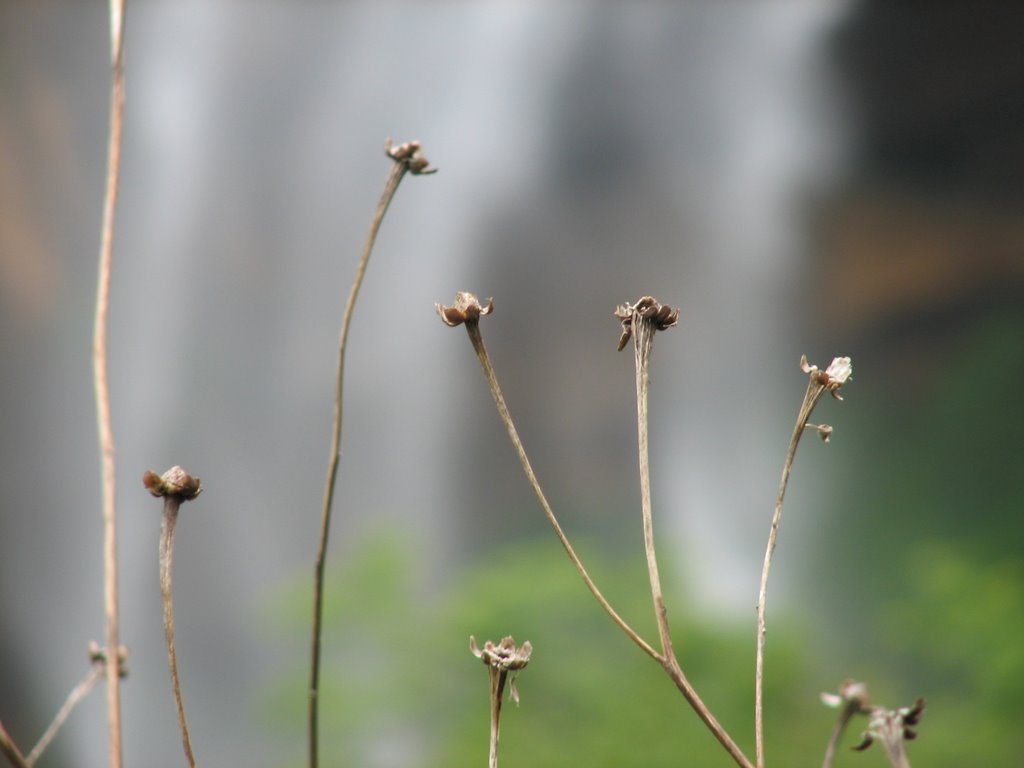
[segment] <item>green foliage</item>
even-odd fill
[[[1024,738],[1016,721],[1024,691],[1024,568],[1019,551],[1024,531],[1024,443],[1020,439],[1019,381],[1024,373],[1024,314],[1018,311],[985,317],[950,343],[941,356],[922,356],[921,364],[904,375],[858,379],[858,428],[844,430],[844,439],[859,440],[859,455],[846,467],[849,489],[836,495],[836,513],[821,539],[843,543],[828,550],[818,597],[834,632],[822,635],[833,668],[869,683],[875,701],[891,706],[910,704],[918,694],[929,703],[909,755],[916,766],[1015,765],[1024,751]]]
[[[485,764],[488,740],[488,680],[486,668],[468,652],[468,636],[497,641],[508,634],[534,645],[533,659],[519,677],[521,706],[506,701],[503,710],[500,758],[504,766],[624,766],[731,765],[731,760],[700,722],[659,666],[633,645],[592,599],[553,536],[490,552],[458,572],[447,586],[428,596],[416,581],[410,543],[386,535],[364,543],[353,560],[332,572],[327,593],[322,704],[323,753],[331,765],[473,766]],[[674,599],[670,587],[668,601],[677,650],[685,670],[709,706],[750,755],[753,751],[753,612],[748,626],[722,627],[695,621],[687,606]],[[806,634],[787,630],[785,616],[775,617],[768,649],[768,753],[777,765],[813,764],[823,751],[834,714],[817,703],[819,685],[809,673],[810,648],[802,647]],[[628,558],[583,546],[581,556],[614,605],[652,642],[657,639],[641,549]],[[304,669],[300,659],[293,668],[281,671],[281,685],[273,694],[273,720],[283,724],[281,739],[300,743],[305,724]],[[309,626],[290,606],[309,602],[308,584],[301,583],[283,593],[278,613],[299,642]]]

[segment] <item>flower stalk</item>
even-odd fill
[[[905,742],[917,738],[915,728],[919,724],[925,705],[924,699],[919,697],[913,706],[890,710],[880,706],[872,706],[866,684],[848,679],[840,688],[838,694],[822,693],[821,700],[825,705],[841,710],[826,750],[823,768],[831,768],[839,741],[847,723],[855,714],[866,715],[869,719],[868,729],[862,733],[860,742],[851,749],[863,752],[877,740],[881,741],[887,757],[893,768],[911,768]]]
[[[801,369],[808,374],[808,383],[798,414],[785,459],[769,533],[761,577],[757,609],[757,631],[755,673],[755,733],[757,768],[765,768],[763,700],[764,674],[764,654],[766,635],[766,604],[768,580],[777,540],[785,494],[799,442],[806,428],[810,427],[816,430],[826,442],[832,434],[832,427],[808,424],[810,417],[822,396],[826,391],[831,393],[835,399],[842,400],[838,390],[852,377],[852,365],[849,357],[836,357],[824,372],[808,364],[807,357],[803,356],[800,363]]]
[[[109,761],[111,768],[119,768],[122,764],[122,734],[120,688],[118,580],[115,451],[111,414],[108,378],[107,333],[115,215],[118,197],[125,94],[123,49],[125,0],[109,0],[110,29],[111,86],[106,178],[103,204],[92,349],[93,375],[101,466],[103,537],[105,637],[109,660],[106,666]]]
[[[519,697],[516,680],[519,671],[528,665],[532,651],[532,644],[528,641],[517,647],[512,636],[507,636],[497,645],[488,640],[482,649],[477,646],[475,637],[470,636],[470,651],[488,667],[490,690],[490,727],[489,768],[497,768],[501,705],[506,683],[509,684],[510,698],[518,705]]]
[[[339,338],[336,367],[334,413],[326,479],[321,512],[321,523],[314,572],[314,602],[311,647],[311,666],[308,699],[308,746],[310,768],[317,768],[319,760],[319,716],[319,683],[323,605],[323,588],[328,540],[336,481],[340,459],[340,448],[343,418],[343,393],[345,354],[349,329],[355,305],[380,226],[400,183],[406,174],[425,175],[436,173],[422,153],[420,141],[411,141],[395,146],[389,138],[385,144],[385,154],[393,161],[381,196],[373,216],[364,248],[350,290],[343,316]]]
[[[164,504],[159,549],[160,583],[162,599],[165,634],[172,685],[185,755],[189,766],[195,768],[196,763],[189,734],[178,672],[175,639],[172,584],[173,554],[174,535],[179,511],[182,503],[196,498],[202,491],[200,479],[192,477],[179,466],[175,466],[160,476],[150,470],[144,473],[143,484],[153,496],[164,498]]]
[[[632,337],[634,344],[636,381],[638,448],[644,546],[652,598],[662,650],[657,659],[694,711],[738,765],[750,768],[752,764],[739,747],[710,711],[684,673],[674,652],[657,564],[653,530],[653,517],[650,484],[648,395],[649,391],[649,367],[655,333],[676,326],[680,310],[659,303],[652,296],[644,296],[634,304],[625,303],[617,308],[615,314],[621,321],[623,327],[617,350],[623,350]]]
[[[738,765],[749,768],[753,765],[703,702],[684,674],[672,650],[653,552],[653,535],[649,522],[645,523],[645,550],[652,554],[647,558],[652,582],[652,591],[663,649],[660,653],[646,641],[615,611],[590,577],[558,522],[535,475],[505,402],[479,328],[479,319],[493,311],[493,302],[489,299],[484,307],[472,293],[459,292],[452,306],[436,304],[436,308],[444,323],[451,327],[464,325],[482,368],[500,416],[534,493],[568,556],[590,592],[617,626],[644,652],[662,667],[701,719]],[[645,360],[650,359],[649,337],[655,330],[663,330],[675,324],[678,312],[664,306],[647,296],[635,305],[622,305],[616,313],[622,321],[624,331],[619,343],[620,351],[636,331],[644,337],[638,341],[646,349]],[[646,467],[646,426],[641,437],[642,466]],[[648,500],[643,504],[650,513],[649,476],[643,482]],[[641,418],[646,424],[646,399],[644,395]],[[639,328],[643,322],[650,322],[653,330]],[[646,372],[643,387],[646,392]],[[642,378],[638,374],[638,388]],[[639,317],[634,326],[634,316]]]
[[[488,298],[486,306],[481,305],[476,296],[467,292],[458,292],[453,306],[435,305],[437,311],[444,323],[450,327],[464,325],[488,384],[499,414],[534,493],[563,548],[590,592],[613,621],[639,648],[652,658],[660,662],[663,657],[635,631],[613,608],[595,584],[568,539],[557,519],[539,483],[510,414],[484,343],[479,324],[480,318],[493,312],[493,301]]]

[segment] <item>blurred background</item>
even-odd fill
[[[322,727],[326,765],[479,766],[487,753],[487,674],[468,653],[467,638],[531,640],[536,650],[502,726],[503,763],[525,766],[731,764],[662,674],[599,612],[552,535],[515,460],[463,331],[444,328],[432,307],[466,289],[496,301],[482,328],[512,411],[548,496],[600,587],[643,635],[654,637],[640,533],[632,355],[617,352],[616,305],[648,293],[683,310],[679,327],[659,337],[652,368],[652,462],[656,535],[678,655],[700,693],[748,753],[753,754],[754,602],[779,473],[805,383],[797,360],[854,359],[844,403],[823,399],[815,418],[836,427],[832,442],[804,441],[790,484],[769,600],[766,720],[769,764],[818,765],[835,716],[817,697],[853,676],[891,707],[929,700],[911,758],[924,766],[1012,765],[1024,748],[1018,717],[1024,688],[1024,454],[1019,383],[1024,377],[1024,67],[1015,5],[954,3],[922,9],[888,3],[139,2],[129,2],[126,35],[127,106],[110,316],[110,374],[119,481],[122,640],[132,649],[123,695],[126,765],[182,765],[163,640],[156,561],[160,505],[141,488],[142,471],[180,464],[204,480],[203,497],[183,510],[177,541],[175,590],[179,662],[196,755],[204,765],[304,765],[312,575],[329,442],[338,326],[368,224],[389,168],[383,139],[420,139],[438,175],[406,178],[385,221],[355,315],[348,353],[343,451],[328,568]],[[87,642],[103,638],[100,489],[90,352],[108,112],[109,22],[103,2],[0,2],[0,719],[27,752],[87,665]],[[104,692],[96,689],[38,765],[96,767],[107,765]],[[837,766],[884,766],[880,746],[864,754],[842,751]]]

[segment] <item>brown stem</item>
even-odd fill
[[[505,426],[529,482],[546,516],[568,556],[591,593],[614,622],[644,652],[659,663],[663,663],[663,657],[640,636],[613,608],[598,588],[587,572],[557,520],[537,479],[511,417],[486,350],[478,322],[466,322],[465,327],[483,370],[501,419]]]
[[[103,541],[106,644],[109,659],[106,667],[110,768],[120,768],[122,761],[120,686],[118,592],[117,531],[115,494],[115,459],[107,374],[107,317],[109,301],[114,223],[118,194],[121,142],[124,106],[124,63],[123,58],[124,0],[110,0],[112,85],[111,92],[106,187],[103,206],[97,294],[95,310],[93,349],[93,366],[99,441],[101,453],[102,497],[104,532]]]
[[[196,766],[186,719],[177,665],[174,625],[172,585],[173,547],[175,530],[181,499],[168,495],[165,499],[159,547],[160,580],[163,608],[163,614],[170,672],[185,755],[188,763],[192,768]]]
[[[506,671],[493,668],[489,668],[490,688],[490,733],[489,768],[498,768],[498,753],[501,705],[503,693],[508,674]]]
[[[7,732],[1,721],[0,724],[0,752],[14,768],[31,768],[31,766]]]
[[[384,149],[393,162],[384,189],[373,216],[366,241],[347,300],[339,336],[337,359],[334,410],[331,441],[321,514],[321,522],[314,574],[314,602],[311,647],[311,668],[308,698],[309,710],[308,738],[309,762],[311,768],[317,768],[319,759],[318,744],[319,683],[323,608],[323,587],[327,549],[336,480],[338,471],[343,418],[343,393],[345,356],[349,329],[355,305],[380,226],[400,183],[408,171],[416,175],[433,173],[436,169],[428,169],[428,162],[420,153],[420,143],[414,141],[393,147],[389,139]]]
[[[103,663],[94,662],[89,672],[76,686],[69,694],[64,703],[44,733],[25,759],[30,766],[36,762],[51,742],[79,702],[84,698],[104,675],[105,663],[105,654]]]
[[[652,321],[634,314],[631,323],[635,355],[637,402],[638,445],[644,542],[652,599],[663,652],[662,666],[698,716],[738,765],[751,768],[750,761],[704,703],[686,677],[676,658],[672,643],[656,558],[653,530],[649,459],[649,418],[648,413],[649,365],[656,329]]]
[[[832,768],[836,752],[840,741],[847,725],[850,720],[858,711],[857,703],[848,703],[842,710],[839,715],[833,729],[828,743],[823,761],[822,768]]]
[[[644,546],[652,598],[664,659],[674,659],[674,655],[656,557],[653,534],[653,520],[650,481],[648,427],[649,362],[655,331],[650,322],[634,319],[634,342],[636,370],[638,445]]]
[[[761,577],[757,610],[757,637],[755,683],[755,728],[757,767],[763,768],[765,759],[764,747],[763,698],[763,674],[766,627],[765,617],[768,579],[780,525],[784,498],[798,445],[816,404],[825,390],[825,386],[813,376],[809,380],[791,438],[780,480],[777,498],[771,524]]]

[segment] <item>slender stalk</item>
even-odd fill
[[[120,689],[117,536],[115,489],[115,449],[111,419],[107,370],[107,330],[114,223],[119,184],[120,156],[124,106],[124,70],[123,45],[125,0],[110,0],[111,53],[112,75],[106,182],[103,208],[97,294],[95,310],[93,348],[94,384],[101,460],[103,519],[104,594],[107,656],[106,673],[110,763],[111,768],[120,768],[122,761],[122,735]]]
[[[143,483],[152,496],[164,498],[164,503],[159,548],[159,568],[165,633],[172,684],[185,755],[189,766],[195,768],[196,764],[187,725],[177,665],[174,623],[172,582],[174,533],[181,504],[194,499],[202,492],[201,479],[190,475],[179,466],[175,466],[160,476],[151,471],[144,472]]]
[[[105,663],[94,662],[90,670],[69,694],[64,703],[44,733],[26,758],[27,763],[31,765],[35,763],[46,749],[77,705],[104,676]]]
[[[836,399],[842,399],[837,391],[852,376],[852,367],[849,358],[835,358],[825,372],[808,365],[805,356],[801,361],[801,367],[809,376],[808,384],[799,410],[782,471],[765,554],[760,584],[757,608],[757,633],[755,675],[755,733],[757,768],[764,768],[763,674],[766,633],[766,605],[768,580],[780,524],[784,498],[798,445],[815,407],[826,390],[830,391]],[[820,434],[827,440],[832,428],[818,427]]]
[[[0,721],[0,752],[14,768],[31,768],[31,766],[6,730]]]
[[[707,708],[683,673],[672,650],[656,566],[653,562],[653,536],[648,521],[645,525],[645,547],[649,554],[648,560],[659,628],[665,653],[659,653],[633,630],[614,610],[589,576],[561,528],[538,482],[508,410],[479,328],[479,317],[492,311],[493,303],[483,308],[473,294],[458,293],[453,307],[437,305],[437,311],[448,326],[464,324],[485,375],[498,410],[527,477],[548,519],[574,566],[595,598],[613,620],[641,650],[661,665],[692,707],[737,764],[745,768],[752,768],[752,763]],[[616,313],[623,321],[624,332],[620,342],[620,350],[634,332],[634,321],[639,325],[652,321],[650,335],[657,329],[664,329],[675,324],[678,312],[662,306],[649,297],[645,297],[636,305],[623,305]],[[649,519],[650,507],[649,473],[645,471],[647,465],[646,434],[646,372],[642,381],[638,373],[638,392],[643,394],[638,405],[638,417],[642,424],[640,431],[641,459],[646,512]],[[649,340],[644,342],[649,357]]]
[[[616,625],[642,650],[653,659],[662,664],[664,658],[638,634],[613,608],[595,584],[577,555],[555,516],[537,479],[511,417],[485,346],[478,322],[466,322],[465,327],[483,370],[502,421],[519,458],[525,474],[546,516],[569,558],[591,593]]]
[[[373,216],[366,241],[349,294],[343,316],[338,345],[333,423],[327,474],[322,503],[320,532],[314,572],[314,602],[311,647],[311,668],[308,698],[309,710],[308,737],[309,763],[312,768],[316,768],[319,760],[318,744],[319,684],[323,603],[323,587],[327,549],[334,495],[339,463],[343,416],[344,365],[348,334],[355,305],[380,226],[400,183],[408,171],[416,175],[433,173],[436,169],[428,169],[428,161],[420,153],[420,143],[412,141],[393,148],[389,139],[384,150],[393,161],[384,189]]]
[[[477,646],[475,638],[470,636],[470,651],[485,663],[488,669],[490,702],[490,727],[489,768],[497,768],[501,705],[506,684],[510,682],[510,696],[517,704],[519,700],[515,676],[528,665],[532,651],[532,644],[528,641],[517,647],[512,636],[506,636],[498,645],[488,640],[482,650]]]
[[[503,693],[508,673],[504,671],[490,670],[490,723],[489,768],[498,768],[498,751],[500,727],[500,716]]]
[[[856,713],[856,709],[850,708],[846,708],[837,719],[832,731],[826,750],[822,765],[822,768],[832,768],[838,746],[847,725],[852,716]]]
[[[651,322],[633,320],[636,373],[638,444],[644,546],[649,576],[650,587],[663,654],[666,659],[674,657],[666,610],[658,569],[654,544],[649,462],[648,420],[649,362],[655,331]]]
[[[661,662],[664,669],[698,716],[738,765],[753,768],[749,760],[728,733],[717,720],[689,682],[677,660],[672,643],[654,545],[649,453],[649,366],[656,330],[674,325],[677,316],[649,297],[644,297],[635,306],[624,305],[618,314],[624,321],[628,320],[628,330],[634,342],[637,401],[638,448],[644,545],[653,605],[663,652]],[[629,339],[625,336],[622,344]]]
[[[196,764],[186,718],[177,664],[175,636],[172,587],[173,547],[176,524],[181,500],[168,495],[165,500],[159,547],[160,577],[165,633],[171,679],[184,750],[188,765],[194,768]]]

